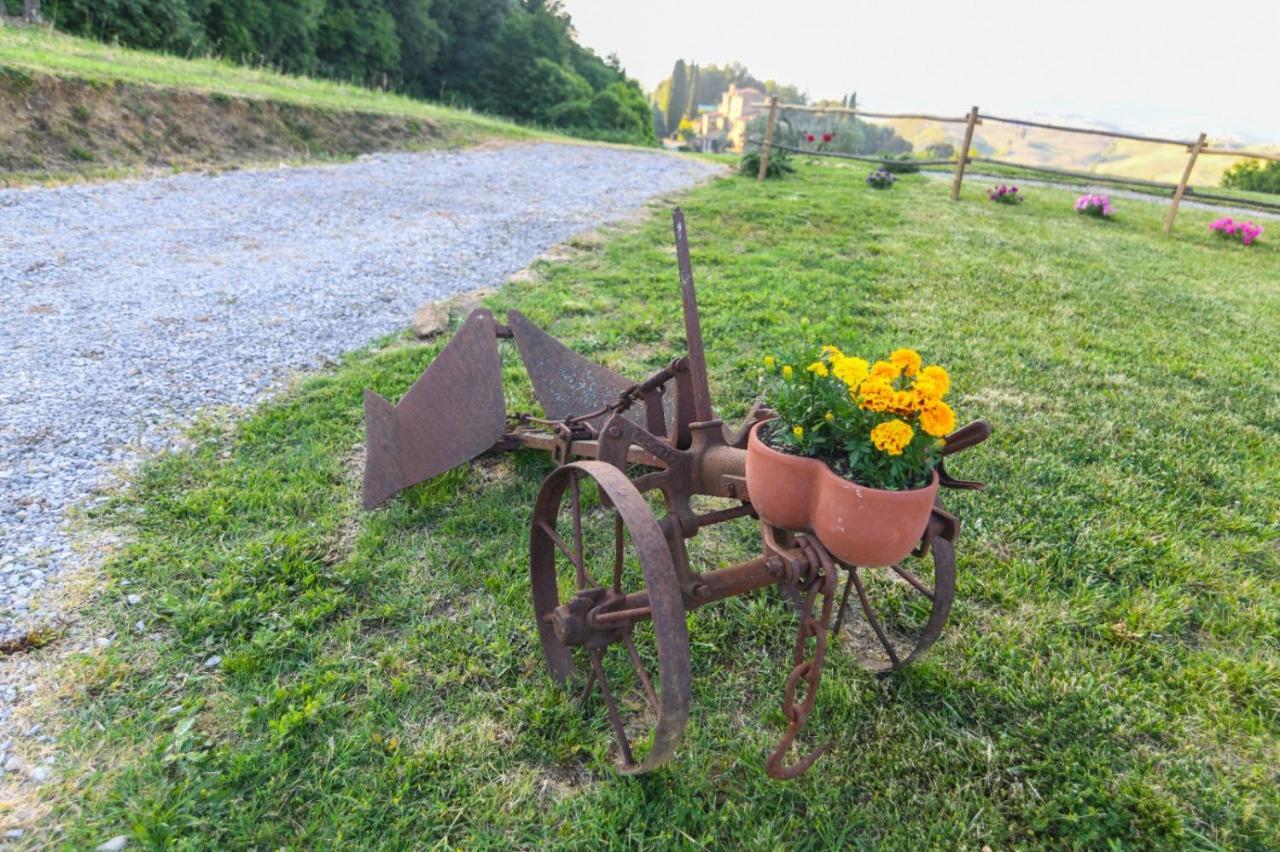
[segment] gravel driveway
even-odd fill
[[[64,511],[110,480],[113,468],[167,446],[176,437],[172,427],[205,405],[250,403],[291,371],[310,367],[407,325],[413,309],[426,300],[502,282],[553,244],[635,209],[648,198],[701,181],[720,167],[655,152],[545,143],[450,152],[375,155],[345,165],[168,177],[147,181],[0,192],[0,566],[0,641],[53,616],[34,600],[75,558],[63,529]],[[0,723],[16,688],[0,667]]]

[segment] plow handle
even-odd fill
[[[695,422],[705,422],[714,419],[710,398],[707,369],[688,245],[686,225],[683,212],[678,206],[673,212],[673,224],[676,242],[690,374],[692,379]]]
[[[992,427],[987,421],[979,419],[971,422],[964,426],[954,431],[945,437],[945,444],[941,451],[942,456],[948,456],[969,448],[982,442],[989,438],[992,432]]]

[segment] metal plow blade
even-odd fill
[[[371,390],[364,391],[367,455],[364,476],[363,501],[365,509],[372,509],[397,492],[467,462],[494,446],[503,436],[506,421],[501,369],[494,318],[490,312],[481,308],[471,313],[460,329],[396,406]]]
[[[620,394],[636,383],[581,356],[540,329],[519,311],[509,310],[507,319],[522,361],[530,378],[534,392],[549,419],[560,420],[589,413],[618,400]],[[641,425],[645,423],[644,407],[635,407],[623,415]]]

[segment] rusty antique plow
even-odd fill
[[[746,438],[749,428],[772,413],[757,406],[738,428],[729,428],[713,414],[683,215],[677,208],[674,221],[688,352],[640,383],[629,380],[572,352],[513,310],[501,325],[488,310],[475,310],[397,406],[366,390],[367,461],[364,482],[364,506],[372,509],[399,491],[487,453],[523,448],[547,451],[558,465],[542,484],[530,523],[530,575],[534,616],[548,670],[567,686],[581,666],[585,680],[584,698],[598,688],[617,742],[620,772],[645,773],[668,761],[681,741],[690,712],[691,666],[687,612],[719,600],[776,584],[795,603],[800,617],[791,672],[784,685],[785,733],[765,763],[771,777],[792,778],[806,770],[831,744],[822,746],[787,764],[788,754],[813,707],[830,639],[847,619],[846,644],[871,671],[894,672],[918,658],[939,637],[955,595],[954,545],[959,522],[938,504],[913,556],[902,564],[872,569],[837,564],[812,534],[773,528],[756,519],[745,483]],[[695,571],[686,544],[703,529],[744,518],[760,524],[764,552],[757,558],[717,570]],[[499,349],[502,340],[514,342],[543,410],[542,416],[506,414]],[[978,420],[948,436],[944,453],[955,453],[987,438],[991,427]],[[981,488],[982,484],[951,479],[939,464],[941,483],[952,488]],[[842,567],[847,578],[840,602],[836,602]]]

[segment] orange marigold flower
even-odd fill
[[[947,403],[937,400],[931,402],[925,407],[920,416],[920,424],[923,430],[928,434],[935,437],[942,437],[954,430],[956,422],[956,415],[954,411]]]
[[[877,378],[872,376],[861,383],[857,392],[859,405],[863,409],[877,412],[888,411],[895,405],[895,392],[887,380]],[[855,396],[852,389],[851,396]]]
[[[910,426],[901,420],[896,419],[877,425],[870,433],[871,440],[876,448],[890,455],[900,455],[914,436],[914,432]]]
[[[950,379],[946,369],[936,365],[931,365],[923,368],[915,379],[915,388],[928,399],[939,400],[950,390]]]

